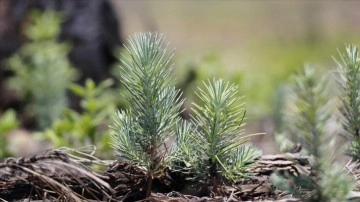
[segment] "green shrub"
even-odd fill
[[[64,110],[61,117],[54,122],[51,128],[47,129],[45,132],[45,136],[53,143],[54,147],[60,147],[64,146],[71,147],[82,147],[89,144],[97,146],[103,153],[105,156],[108,143],[109,136],[110,131],[106,124],[110,122],[112,114],[115,110],[115,102],[114,98],[111,94],[112,92],[110,88],[113,84],[113,79],[108,79],[103,81],[97,86],[91,79],[87,79],[84,86],[76,84],[71,84],[70,89],[73,93],[81,98],[80,107],[81,105],[81,113],[69,108]]]
[[[26,36],[31,40],[24,45],[8,60],[9,68],[14,71],[16,77],[10,78],[10,86],[16,90],[20,96],[22,100],[29,104],[26,109],[26,113],[35,117],[39,128],[43,129],[50,126],[61,114],[67,105],[66,90],[71,80],[73,74],[67,57],[70,47],[64,43],[59,43],[56,41],[60,29],[61,17],[57,14],[52,12],[38,13],[33,12],[31,18],[31,22],[26,32]]]

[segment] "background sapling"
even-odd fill
[[[11,71],[16,75],[9,80],[10,87],[14,89],[26,103],[24,113],[28,117],[35,117],[36,123],[31,126],[40,129],[44,129],[51,126],[54,121],[61,116],[62,111],[66,108],[67,104],[66,90],[74,76],[74,72],[67,57],[71,47],[66,43],[59,43],[56,41],[60,30],[60,26],[62,19],[58,13],[52,12],[47,12],[43,14],[34,11],[31,16],[30,26],[27,30],[26,35],[31,41],[20,48],[7,62]]]
[[[352,187],[347,174],[334,160],[337,154],[341,154],[341,150],[337,147],[335,134],[329,134],[328,126],[334,120],[333,113],[334,105],[332,101],[329,97],[328,78],[326,74],[319,76],[312,67],[307,66],[295,78],[295,84],[291,87],[292,98],[287,101],[291,110],[286,111],[284,126],[287,130],[287,134],[292,134],[290,139],[297,143],[301,143],[304,152],[310,156],[310,165],[311,167],[309,175],[304,174],[295,176],[287,173],[283,175],[277,174],[272,175],[272,180],[275,185],[289,193],[300,198],[304,201],[318,201],[322,202],[329,201],[344,201]],[[305,193],[310,191],[310,195]]]

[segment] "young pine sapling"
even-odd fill
[[[341,62],[337,60],[338,70],[338,82],[340,86],[341,94],[341,105],[340,109],[341,115],[341,120],[342,126],[344,130],[345,136],[351,140],[350,145],[347,152],[354,160],[360,160],[360,59],[358,49],[356,46],[351,45],[346,47],[346,54],[340,54]]]
[[[130,161],[144,168],[147,172],[147,191],[146,196],[150,195],[153,178],[161,174],[166,165],[166,161],[169,149],[165,143],[174,133],[175,126],[179,119],[179,115],[180,107],[183,102],[180,98],[181,92],[175,88],[175,80],[172,73],[173,65],[170,63],[173,53],[168,54],[166,50],[168,45],[161,34],[143,33],[137,33],[129,41],[129,47],[126,47],[129,55],[123,55],[122,66],[121,65],[123,84],[127,90],[126,99],[129,101],[130,109],[119,111],[115,119],[115,123],[112,127],[112,145],[117,155],[121,160]]]
[[[176,145],[173,149],[173,169],[187,173],[190,179],[199,180],[216,184],[225,179],[231,180],[235,180],[245,176],[256,160],[261,155],[260,151],[250,145],[245,144],[251,135],[244,135],[244,121],[245,111],[243,107],[242,98],[238,96],[237,86],[227,83],[222,80],[214,80],[204,83],[205,88],[200,88],[197,94],[202,101],[202,105],[198,104],[194,104],[193,110],[194,114],[190,122],[185,121],[181,122],[178,128]]]
[[[293,110],[287,112],[285,127],[289,129],[287,131],[295,135],[292,139],[302,144],[304,150],[308,155],[313,157],[314,160],[310,162],[311,166],[311,174],[295,176],[286,173],[283,175],[276,174],[272,175],[272,179],[275,185],[295,196],[302,198],[303,201],[317,201],[321,202],[330,201],[344,201],[348,193],[352,188],[346,172],[340,166],[334,162],[334,157],[337,151],[335,143],[336,136],[327,134],[327,128],[332,118],[332,103],[329,98],[328,79],[326,75],[319,77],[312,68],[306,67],[302,73],[298,74],[295,80],[295,85],[292,89],[293,97],[289,102]],[[311,192],[309,196],[302,193]]]

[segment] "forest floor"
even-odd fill
[[[290,153],[275,155],[263,155],[256,165],[251,171],[251,175],[244,179],[230,184],[220,183],[211,185],[191,182],[187,181],[181,174],[166,169],[162,178],[154,179],[151,196],[146,199],[146,172],[141,168],[124,162],[112,161],[103,161],[93,156],[93,154],[79,153],[68,150],[50,150],[42,154],[27,158],[9,158],[0,164],[0,199],[4,201],[120,201],[155,201],[164,202],[170,201],[174,202],[191,201],[261,201],[297,201],[281,191],[271,184],[270,175],[275,172],[287,172],[293,175],[310,175],[309,158],[298,153]],[[106,167],[101,171],[100,167]]]

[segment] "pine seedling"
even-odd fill
[[[143,33],[137,33],[129,41],[129,47],[125,46],[129,55],[123,55],[122,66],[121,65],[123,84],[128,93],[126,97],[130,106],[130,110],[122,110],[118,112],[112,127],[112,145],[115,150],[116,155],[122,160],[129,161],[143,167],[147,172],[147,197],[151,192],[151,186],[153,178],[159,176],[162,172],[166,165],[166,161],[169,149],[165,143],[174,133],[175,125],[179,118],[179,110],[183,102],[180,98],[181,92],[175,89],[175,82],[172,71],[173,67],[170,63],[173,53],[168,54],[166,50],[168,45],[161,34]]]
[[[340,86],[341,94],[341,107],[340,107],[342,127],[344,130],[345,136],[351,140],[349,148],[347,153],[355,160],[360,160],[360,60],[357,46],[351,45],[346,47],[346,54],[339,53],[341,61],[336,60],[338,68],[338,82]]]
[[[295,135],[294,139],[302,144],[306,153],[314,158],[314,162],[311,162],[311,174],[308,176],[305,175],[295,176],[288,174],[281,176],[277,174],[273,175],[272,179],[275,185],[288,192],[300,198],[304,201],[317,201],[321,202],[330,201],[344,201],[348,193],[352,188],[346,172],[343,171],[341,167],[334,162],[334,156],[336,156],[335,141],[335,136],[329,136],[327,133],[327,127],[332,118],[331,115],[332,103],[329,99],[328,78],[324,74],[321,78],[316,74],[315,70],[309,67],[305,67],[303,72],[297,75],[295,79],[295,85],[292,89],[293,95],[291,102],[293,111],[288,113],[287,119],[287,125],[290,131]],[[306,196],[302,193],[310,191],[310,196]]]
[[[245,111],[243,107],[244,103],[241,102],[242,98],[238,96],[237,86],[218,80],[214,80],[204,83],[204,88],[199,88],[197,95],[202,101],[202,105],[194,104],[193,110],[194,114],[191,121],[181,123],[177,132],[177,140],[173,152],[173,168],[187,173],[190,179],[208,181],[216,183],[224,179],[231,180],[235,180],[245,176],[256,160],[261,155],[260,151],[246,143],[251,135],[244,135],[244,119]]]

